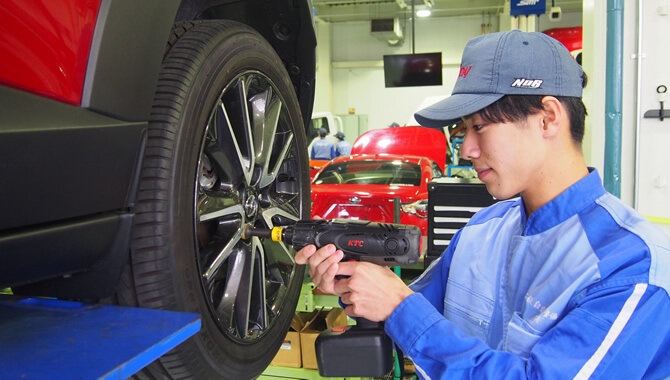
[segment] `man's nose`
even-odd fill
[[[461,146],[461,155],[463,159],[471,160],[479,157],[480,153],[477,136],[474,132],[468,131],[465,135],[464,140]]]

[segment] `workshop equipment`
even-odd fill
[[[387,266],[417,264],[420,253],[421,231],[417,226],[342,219],[322,220],[304,220],[298,221],[293,225],[282,227],[275,227],[271,229],[256,228],[252,226],[246,226],[243,233],[243,239],[247,239],[253,235],[292,245],[297,251],[306,245],[313,244],[320,248],[328,244],[333,244],[344,253],[343,261],[354,260],[366,261]]]
[[[333,244],[344,253],[343,261],[351,260],[366,261],[388,266],[415,264],[419,261],[421,232],[418,226],[335,219],[333,220],[301,220],[290,226],[270,229],[263,229],[246,226],[243,235],[244,240],[254,235],[290,244],[297,250],[311,243],[319,247],[329,244]],[[359,317],[355,326],[338,327],[322,332],[316,340],[316,352],[319,372],[322,377],[382,377],[393,368],[393,343],[384,331],[383,322],[373,322]]]

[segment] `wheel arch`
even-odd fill
[[[313,23],[311,2],[307,0],[183,0],[178,11],[176,21],[181,21],[199,19],[225,19],[237,21],[246,24],[258,32],[267,40],[277,53],[283,62],[288,72],[297,95],[305,128],[311,118],[315,89],[316,57],[315,59],[316,37]]]
[[[115,0],[102,0],[90,50],[81,105],[94,111],[128,121],[143,121],[149,119],[156,83],[171,30],[175,22],[203,19],[227,19],[244,23],[259,32],[271,45],[283,61],[290,76],[299,101],[304,124],[310,119],[313,105],[314,93],[316,39],[311,13],[311,7],[308,0],[146,0],[139,2],[131,2]]]

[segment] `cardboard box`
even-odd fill
[[[295,315],[291,323],[290,329],[287,333],[285,338],[276,355],[269,365],[276,366],[291,367],[300,368],[302,364],[301,355],[301,348],[300,333],[306,322],[302,320],[301,316]]]
[[[300,335],[302,359],[302,368],[318,369],[315,348],[315,342],[320,332],[335,327],[347,325],[347,317],[342,308],[333,308],[329,310],[322,309],[311,313],[303,313],[312,316],[300,331]],[[303,314],[302,318],[306,317]]]

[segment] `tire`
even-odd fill
[[[256,377],[267,367],[282,343],[294,313],[304,275],[304,266],[295,265],[293,248],[262,238],[241,239],[243,226],[270,227],[284,225],[309,216],[309,178],[303,122],[294,89],[280,59],[268,43],[254,30],[242,24],[229,21],[203,21],[179,26],[180,34],[165,56],[157,88],[140,178],[131,246],[131,256],[117,298],[121,304],[198,313],[203,317],[201,331],[147,367],[138,377],[152,378],[245,379]]]

